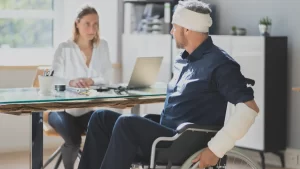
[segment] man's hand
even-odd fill
[[[90,78],[79,78],[77,79],[72,80],[69,82],[69,86],[73,87],[82,88],[87,88],[93,85],[94,83],[94,81]]]
[[[248,107],[252,109],[258,113],[259,111],[259,109],[255,101],[253,100],[249,101],[244,103],[248,106]]]
[[[197,166],[201,169],[203,169],[211,166],[215,166],[219,160],[219,158],[208,148],[206,148],[191,162],[195,163],[199,161],[200,161],[199,166]]]

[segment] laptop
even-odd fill
[[[101,86],[99,89],[99,86],[94,86],[90,88],[95,89],[98,91],[107,91],[111,89],[115,89],[119,88],[124,89],[135,89],[148,88],[155,84],[157,80],[158,73],[159,73],[163,57],[137,57],[135,64],[130,80],[128,84],[111,84],[108,86]]]
[[[127,86],[126,85],[122,85],[122,86],[128,88],[126,89],[146,88],[147,88],[155,84],[157,80],[158,74],[159,73],[163,58],[162,56],[160,57],[138,57],[136,60],[136,62],[129,82]]]

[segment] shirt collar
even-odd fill
[[[193,62],[194,61],[201,59],[204,53],[208,50],[213,46],[213,42],[210,36],[208,36],[208,38],[201,44],[189,55],[189,54],[186,50],[182,53],[182,57],[183,59],[187,59]]]

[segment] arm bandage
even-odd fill
[[[240,103],[236,105],[236,107],[235,112],[230,116],[227,122],[224,126],[215,136],[215,137],[210,140],[208,144],[209,149],[217,156],[221,158],[224,156],[227,151],[231,150],[234,146],[236,141],[242,138],[248,131],[252,124],[253,124],[258,113],[253,110],[243,103]]]
[[[178,5],[173,15],[172,24],[176,24],[183,27],[196,32],[206,33],[209,32],[209,27],[211,27],[212,23],[212,19],[210,16],[210,14],[203,14],[195,12],[185,8],[181,5]]]

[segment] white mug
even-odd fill
[[[53,76],[43,76],[39,75],[39,87],[40,85],[39,89],[40,89],[39,93],[42,95],[48,96],[51,95],[53,87]]]

